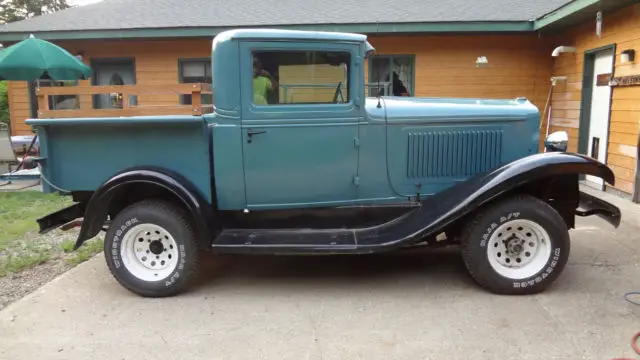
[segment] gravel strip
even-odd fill
[[[0,278],[0,310],[17,300],[36,290],[43,285],[47,283],[66,271],[73,267],[62,258],[59,258],[26,270]]]

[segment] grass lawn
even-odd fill
[[[49,261],[64,261],[73,266],[85,261],[98,252],[102,251],[102,239],[97,238],[86,242],[77,252],[72,252],[77,231],[70,231],[66,232],[58,230],[42,235],[38,234],[38,225],[36,220],[41,217],[71,204],[71,198],[50,194],[44,194],[38,191],[18,191],[16,192],[0,192],[0,277],[19,272]]]

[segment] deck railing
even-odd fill
[[[213,111],[213,105],[202,104],[201,94],[212,94],[211,84],[199,83],[187,83],[185,84],[153,85],[121,85],[99,86],[84,85],[72,86],[36,87],[36,93],[38,104],[38,118],[71,118],[94,117],[143,116],[150,115],[200,115]],[[52,104],[51,99],[67,96],[73,105],[62,109]],[[191,95],[191,104],[180,104],[181,95]]]
[[[82,81],[78,86],[70,86],[36,87],[36,93],[38,104],[38,118],[68,118],[173,115],[200,115],[212,112],[213,104],[203,104],[201,95],[213,94],[211,84],[203,83],[194,83],[159,85],[120,85],[98,86],[88,85],[88,81]],[[337,84],[281,84],[282,103],[296,103],[294,96],[308,96],[304,90],[327,90],[332,97]],[[371,83],[365,85],[368,96],[371,89],[383,89],[381,95],[390,95],[390,83]],[[191,104],[181,104],[180,98],[184,95],[191,95]],[[61,98],[67,99],[59,103],[54,100]],[[341,92],[342,99],[346,95]]]

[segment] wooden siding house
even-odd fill
[[[82,58],[95,72],[91,80],[67,83],[41,82],[39,88],[23,82],[9,82],[9,93],[12,134],[28,134],[32,131],[23,121],[30,117],[72,117],[191,112],[194,104],[212,104],[212,96],[207,89],[190,85],[211,82],[210,54],[212,37],[228,28],[251,27],[357,32],[367,34],[378,54],[366,64],[370,95],[377,94],[379,82],[388,81],[391,73],[397,73],[411,96],[504,98],[527,97],[544,112],[541,127],[541,143],[547,131],[547,119],[552,119],[548,131],[565,130],[570,134],[570,150],[594,156],[611,166],[619,180],[613,190],[639,201],[640,184],[637,179],[638,141],[640,118],[640,85],[637,77],[618,77],[640,75],[637,56],[626,56],[640,47],[640,0],[448,0],[425,0],[406,6],[384,0],[329,0],[308,3],[292,0],[237,0],[230,6],[221,0],[166,0],[160,6],[152,0],[105,1],[0,26],[0,42],[7,46],[32,34],[54,42]],[[292,88],[305,79],[296,78],[295,68],[282,74]],[[590,182],[603,190],[602,184]]]

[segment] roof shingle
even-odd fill
[[[164,28],[258,26],[338,24],[449,22],[484,22],[527,21],[537,18],[566,4],[571,0],[427,0],[416,1],[362,0],[236,0],[232,2],[227,0],[105,0],[99,3],[69,9],[55,13],[0,26],[0,32],[22,32]]]

